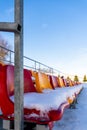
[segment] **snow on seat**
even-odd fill
[[[68,92],[67,93],[66,97],[68,101],[70,104],[75,100],[76,96],[77,95],[78,95],[82,88],[82,85],[75,86],[71,87],[63,87],[61,86],[61,88],[59,88],[57,77],[55,76],[49,76],[50,82],[53,88],[56,89],[56,90],[62,92],[60,91],[64,92]],[[63,77],[62,80],[61,79],[61,77],[59,77],[60,82],[59,83],[62,83],[62,81],[63,80],[65,79]],[[64,84],[60,84],[62,85],[63,85]]]
[[[47,123],[61,119],[61,118],[63,114],[64,110],[69,104],[66,99],[65,97],[65,93],[61,98],[61,94],[57,94],[59,93],[55,91],[52,91],[49,93],[37,93],[31,78],[31,74],[29,70],[25,70],[24,68],[24,119],[30,122],[34,122],[43,124],[47,124]],[[14,119],[14,82],[14,66],[10,65],[6,65],[4,66],[0,65],[0,103],[2,114],[1,118],[7,119],[9,120]],[[42,78],[40,73],[39,75],[41,78],[41,80],[39,80],[41,83],[42,90],[44,89],[44,82],[42,82]],[[49,82],[45,84],[46,85],[50,85],[47,87],[51,90],[52,90],[52,88]],[[45,81],[47,80],[43,80]],[[40,85],[39,83],[38,85]]]
[[[60,91],[62,93],[66,92],[67,93],[66,96],[67,99],[70,104],[75,100],[78,94],[79,94],[83,87],[82,85],[78,85],[73,87],[68,87],[56,88],[56,91]]]
[[[24,96],[24,108],[28,110],[29,110],[28,113],[28,114],[27,114],[24,116],[28,118],[28,120],[32,118],[32,120],[39,119],[39,118],[41,119],[37,121],[40,122],[45,122],[43,123],[47,122],[54,121],[61,119],[62,115],[64,111],[63,109],[69,105],[66,99],[66,92],[62,97],[60,92],[59,94],[57,91],[50,91],[52,92],[44,93],[25,93]],[[13,103],[14,101],[14,96],[11,96],[10,98]],[[36,113],[35,113],[31,110],[36,110]],[[31,113],[29,114],[29,111]],[[34,118],[33,116],[34,114]]]
[[[36,73],[38,72],[34,73],[34,75],[36,82],[36,88],[38,92],[47,93],[55,90],[55,88],[58,94],[62,92],[61,96],[63,96],[65,94],[66,95],[66,99],[70,105],[73,101],[74,101],[76,97],[76,92],[77,94],[79,88],[79,92],[81,90],[82,86],[78,88],[77,86],[75,87],[76,86],[72,87],[64,87],[64,84],[62,78],[60,77],[57,78],[56,76],[48,76],[45,74],[40,72]],[[59,82],[60,86],[61,87],[57,86]]]

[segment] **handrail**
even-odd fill
[[[42,63],[36,60],[30,58],[26,56],[23,56],[24,60],[24,67],[27,68],[32,69],[36,71],[41,71],[46,73],[53,74],[58,76],[58,75],[67,77],[68,76],[73,77],[74,80],[74,75],[71,75],[64,73],[63,72],[53,68]],[[7,50],[9,53],[10,51],[9,60],[7,59],[3,59],[3,61],[11,64],[14,64],[14,60],[13,62],[14,58],[13,60],[12,55],[14,55],[15,52],[11,50],[0,45],[0,48]],[[27,59],[29,63],[29,61],[33,62],[33,66],[31,65],[26,65],[25,59],[26,61]],[[84,78],[80,77],[78,77],[82,79]],[[44,68],[41,67],[42,65],[43,67]]]
[[[34,67],[24,64],[25,67],[34,69],[35,71],[39,70],[37,71],[42,71],[42,69],[39,67],[43,66],[49,69],[50,70],[52,70],[49,72],[53,73],[53,68],[46,65],[40,62],[25,56],[22,57],[27,60],[35,62],[34,63]],[[0,45],[0,48],[7,50],[9,52],[10,52],[9,60],[7,59],[3,59],[4,62],[7,62],[12,64],[15,63],[11,61],[14,60],[12,58],[12,54],[16,53],[15,52],[11,50]],[[39,66],[37,69],[36,64],[40,65]],[[43,70],[44,71],[46,72],[46,70]],[[0,58],[0,60],[1,60],[1,59]],[[44,68],[43,67],[43,69],[44,69]]]

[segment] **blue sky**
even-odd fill
[[[87,0],[24,0],[24,55],[39,61],[45,64],[53,67],[65,73],[73,74],[77,74],[81,76],[85,74],[87,74]],[[14,0],[0,0],[0,21],[9,21],[13,22],[14,20]],[[13,34],[5,33],[0,33],[12,46],[13,49]]]

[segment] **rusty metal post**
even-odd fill
[[[15,49],[15,82],[14,80],[15,88],[15,110],[14,108],[15,112],[15,123],[14,121],[15,126],[15,130],[23,130],[23,118],[24,120],[23,113],[23,85],[24,87],[23,82],[23,0],[15,0],[15,23],[19,24],[18,25],[18,31],[19,29],[20,33],[15,33],[14,39]]]

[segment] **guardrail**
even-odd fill
[[[52,74],[56,72],[55,71],[59,74],[61,72],[57,72],[59,71],[54,69],[53,68],[46,65],[40,62],[25,56],[23,56],[24,63],[24,67],[27,68],[37,71],[42,71],[43,72]],[[10,64],[14,64],[14,54],[15,52],[2,46],[0,46],[0,51],[3,51],[7,53],[8,54],[4,57],[2,57],[1,53],[0,56],[0,61],[2,61],[7,64],[7,63]]]
[[[23,56],[24,67],[28,69],[31,69],[35,71],[39,71],[53,75],[59,76],[57,75],[64,76],[66,79],[68,76],[72,79],[74,79],[74,75],[70,75],[62,72],[58,70],[44,64],[40,62],[25,56]],[[1,57],[1,53],[0,56],[0,61],[3,61],[7,64],[14,64],[14,54],[15,52],[2,46],[0,46],[0,52],[1,50],[1,49],[6,51],[7,52],[7,56],[4,58]],[[78,77],[82,80],[84,78],[82,77]]]

